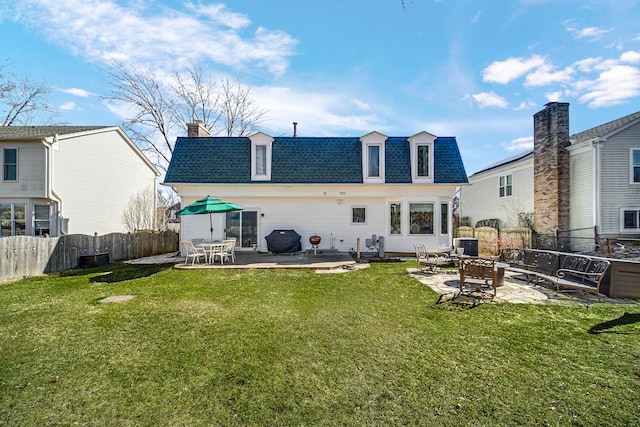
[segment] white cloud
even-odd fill
[[[487,82],[492,82],[505,84],[528,73],[532,70],[545,65],[545,59],[539,55],[533,55],[529,58],[519,58],[511,57],[503,61],[495,61],[483,70],[483,80]]]
[[[65,103],[60,105],[59,108],[60,110],[67,111],[74,110],[76,106],[77,105],[73,102],[67,102]]]
[[[597,27],[589,27],[579,28],[574,21],[568,20],[563,23],[567,32],[572,34],[575,39],[587,39],[590,41],[594,41],[599,40],[602,35],[611,31]]]
[[[622,62],[633,63],[640,63],[640,52],[634,51],[627,51],[621,55],[620,59]]]
[[[536,107],[537,105],[535,102],[531,101],[522,101],[515,109],[516,111],[520,111]]]
[[[563,96],[563,92],[561,91],[555,91],[553,92],[552,92],[545,94],[545,96],[548,102],[556,102],[561,101],[561,100]]]
[[[94,94],[90,92],[83,89],[77,88],[70,88],[66,89],[60,89],[61,92],[67,93],[75,96],[82,97],[86,97],[93,96]]]
[[[345,93],[332,93],[314,89],[309,91],[299,87],[294,88],[282,87],[253,87],[252,92],[258,105],[264,106],[268,111],[268,117],[269,129],[264,130],[274,135],[291,135],[293,127],[291,123],[298,122],[298,135],[305,136],[330,136],[350,134],[362,135],[373,130],[384,131],[384,119],[375,112],[365,111],[357,105],[356,111],[350,106],[354,105],[352,95]]]
[[[544,86],[553,83],[558,83],[569,82],[573,73],[573,69],[569,67],[559,71],[553,71],[553,67],[549,64],[545,64],[530,72],[532,73],[527,74],[524,86]]]
[[[360,109],[364,111],[370,111],[371,109],[371,105],[358,99],[353,99],[350,101]]]
[[[221,4],[207,5],[199,3],[187,3],[184,11],[167,8],[145,8],[143,3],[134,1],[131,5],[123,6],[114,0],[60,0],[53,2],[46,0],[27,0],[16,3],[15,18],[43,33],[52,41],[69,50],[74,54],[99,62],[115,59],[122,61],[152,63],[155,68],[210,61],[229,67],[244,67],[249,66],[263,68],[274,74],[282,74],[289,66],[288,58],[293,55],[297,41],[286,33],[259,27],[252,33],[248,31],[251,21],[244,15],[230,12]]]
[[[491,92],[484,92],[470,95],[473,100],[477,103],[479,107],[483,108],[492,107],[503,108],[507,108],[508,104],[505,98],[498,95],[493,91]]]
[[[533,149],[534,140],[532,136],[517,138],[509,142],[502,144],[503,148],[509,151],[521,151]]]
[[[588,103],[590,107],[597,107],[610,106],[620,104],[632,97],[640,96],[640,69],[631,66],[623,65],[616,65],[600,73],[597,79],[592,81],[580,82],[587,93],[580,97],[580,101]]]

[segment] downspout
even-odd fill
[[[592,142],[594,148],[593,169],[593,214],[594,224],[598,233],[602,233],[601,226],[600,193],[599,195],[600,183],[600,140],[596,140]]]
[[[46,172],[46,197],[51,200],[52,200],[57,204],[56,221],[56,235],[62,235],[62,224],[61,220],[62,214],[62,199],[53,188],[53,144],[58,143],[58,135],[56,134],[53,138],[52,142],[50,142],[45,138],[42,142],[46,150],[46,160],[45,164]]]

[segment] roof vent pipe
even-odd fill
[[[293,136],[294,138],[297,137],[297,124],[298,124],[297,122],[293,122]]]

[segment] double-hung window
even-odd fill
[[[41,236],[50,235],[50,210],[49,205],[34,205],[34,236]]]
[[[380,159],[381,147],[380,145],[367,145],[367,174],[368,178],[380,178],[381,174],[381,170],[380,167],[381,163]]]
[[[510,174],[508,175],[500,176],[499,179],[499,197],[507,197],[512,196],[513,192],[512,183],[512,175]]]
[[[631,169],[630,173],[631,179],[631,183],[640,183],[640,149],[631,149]]]
[[[17,148],[3,148],[3,181],[17,181],[18,173],[18,166],[17,162],[18,156],[18,152]]]
[[[26,218],[25,214],[26,210],[26,204],[10,204],[0,204],[0,237],[15,236],[21,236],[26,235]]]

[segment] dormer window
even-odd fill
[[[410,147],[411,165],[412,179],[414,183],[433,183],[434,158],[433,153],[436,136],[425,132],[421,132],[409,138]]]
[[[385,182],[385,142],[387,138],[386,136],[376,132],[372,132],[360,138],[362,145],[362,150],[363,182],[380,184]]]
[[[251,142],[251,181],[267,181],[271,180],[272,144],[274,140],[271,136],[260,132],[249,137]]]

